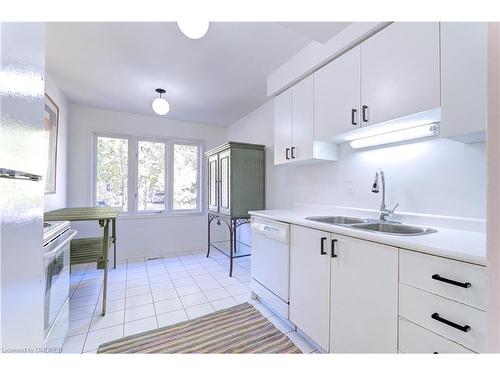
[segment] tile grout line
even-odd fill
[[[94,309],[92,313],[89,325],[87,329],[86,335],[85,338],[80,354],[83,354],[90,330],[94,316],[96,310],[98,305],[99,299],[99,298],[101,295],[103,286],[101,282],[101,285],[99,293],[95,304]],[[90,267],[90,266],[86,269],[88,270]]]
[[[237,302],[238,302],[230,292],[226,289],[224,285],[223,285],[218,281],[219,280],[214,278],[214,279],[221,287],[223,289],[229,294],[231,298],[232,298]],[[202,265],[209,274],[213,277],[211,272],[202,264]],[[215,259],[214,261],[220,266],[220,265]],[[207,259],[212,259],[208,257],[207,257]],[[215,311],[215,309],[212,304],[211,304],[214,309]]]
[[[225,289],[223,285],[218,282],[218,280],[213,277],[211,273],[202,263],[198,262],[205,270],[215,281],[218,285],[228,293],[232,298],[232,295]],[[215,311],[217,311],[212,303],[214,301],[210,301],[206,294],[205,295],[205,291],[200,288],[200,289],[202,293],[205,297],[210,305],[214,310]],[[199,289],[199,285],[195,279],[193,278],[194,281],[198,287]],[[208,256],[207,259],[210,259]]]
[[[128,279],[128,266],[129,262],[128,259],[127,259],[125,275],[125,291],[124,302],[123,319],[124,325],[123,323],[122,332],[122,337],[126,336],[125,335],[125,329],[126,315],[127,303],[127,299]]]
[[[155,319],[157,324],[157,328],[161,327],[159,325],[156,309],[155,302],[151,286],[151,281],[150,279],[148,266],[147,259],[145,260],[146,264],[146,271],[148,279],[148,284],[151,296],[153,306],[154,314]],[[165,271],[167,271],[165,266],[163,262],[163,257],[162,259],[162,264],[165,269]]]
[[[188,315],[181,298],[179,297],[181,297],[178,292],[173,280],[174,279],[171,279],[170,271],[169,273],[166,263],[166,259],[168,258],[164,258],[163,257],[162,262],[164,265],[170,280],[172,283],[173,288],[175,291],[180,302],[183,307],[182,309],[187,317],[188,317],[188,320],[191,320]],[[182,310],[180,309],[171,311],[170,312]],[[176,254],[176,258],[180,260]]]

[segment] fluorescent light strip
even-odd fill
[[[433,136],[439,134],[439,124],[437,123],[430,124],[404,129],[374,136],[371,136],[354,140],[350,142],[350,146],[355,149],[371,147],[386,144],[399,142]]]

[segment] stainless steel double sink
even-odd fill
[[[305,219],[327,224],[336,225],[367,231],[402,236],[411,236],[431,234],[437,232],[435,229],[392,222],[382,222],[377,220],[345,216],[312,216]]]

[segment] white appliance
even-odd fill
[[[62,222],[44,222],[43,252],[45,292],[44,295],[44,346],[49,348],[55,340],[66,338],[69,324],[70,255],[70,241],[78,233],[70,228],[70,224],[67,220]]]
[[[42,250],[43,236],[44,181],[40,176],[45,175],[47,167],[48,139],[44,124],[44,78],[45,46],[44,23],[0,22],[0,63],[2,75],[0,86],[0,276],[0,344],[2,353],[25,352],[36,352],[43,344],[44,271]]]
[[[263,302],[287,320],[290,312],[288,310],[289,304],[289,242],[290,224],[266,220],[258,218],[253,218],[251,226],[252,236],[251,290]]]

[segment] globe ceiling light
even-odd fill
[[[208,31],[209,27],[209,21],[198,20],[194,19],[185,20],[177,21],[177,24],[182,33],[189,38],[194,39],[199,39],[206,35]]]
[[[159,95],[159,97],[154,99],[152,103],[152,108],[155,113],[159,115],[165,115],[169,112],[170,106],[166,99],[165,99],[161,96],[167,92],[164,89],[158,88],[155,90]]]

